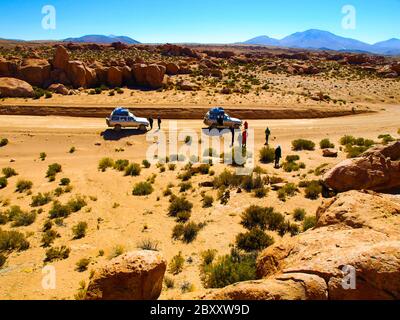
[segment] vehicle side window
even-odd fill
[[[129,117],[128,119],[130,122],[134,121],[134,118],[133,117]]]
[[[119,121],[119,117],[117,116],[113,116],[112,119],[112,121]]]

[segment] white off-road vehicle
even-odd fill
[[[123,128],[136,128],[142,131],[147,131],[147,127],[151,126],[146,118],[142,118],[134,116],[129,110],[125,108],[120,107],[115,109],[114,109],[110,116],[111,117],[106,118],[106,122],[109,127],[113,127],[115,131],[119,131]]]

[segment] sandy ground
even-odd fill
[[[125,177],[120,173],[110,169],[105,172],[99,172],[97,166],[100,158],[126,159],[140,163],[145,157],[147,148],[155,144],[151,140],[146,142],[146,135],[137,135],[130,131],[117,138],[105,128],[104,120],[86,118],[16,116],[0,116],[0,138],[7,137],[11,143],[0,149],[0,168],[11,166],[20,174],[9,179],[9,185],[0,191],[0,200],[9,200],[9,205],[19,205],[22,209],[30,210],[31,195],[15,193],[15,185],[18,179],[24,178],[33,181],[32,195],[54,190],[62,177],[71,178],[72,193],[62,195],[59,199],[63,204],[74,195],[79,194],[87,197],[88,206],[66,218],[64,227],[55,227],[62,237],[55,241],[55,246],[66,245],[72,249],[68,259],[52,263],[56,271],[56,290],[42,289],[42,272],[45,249],[40,246],[41,230],[51,204],[46,205],[31,226],[15,228],[27,234],[31,245],[27,251],[11,254],[0,272],[0,299],[73,299],[81,280],[88,282],[90,271],[105,261],[115,245],[123,245],[126,250],[136,250],[141,240],[150,239],[159,242],[159,248],[168,261],[181,251],[186,260],[183,272],[174,276],[176,289],[162,291],[161,299],[173,299],[180,293],[179,286],[184,280],[194,284],[195,290],[202,289],[199,270],[200,254],[203,250],[211,248],[218,250],[219,255],[228,253],[238,233],[243,231],[240,223],[240,214],[251,204],[272,206],[282,213],[289,213],[298,207],[304,208],[312,216],[323,199],[309,200],[301,193],[283,202],[278,199],[275,191],[270,191],[265,199],[256,199],[250,194],[232,192],[228,206],[221,206],[217,200],[212,208],[202,209],[199,182],[212,179],[205,176],[197,176],[192,179],[194,190],[187,193],[187,198],[193,203],[192,220],[196,222],[207,222],[205,228],[200,231],[196,240],[189,244],[173,240],[171,236],[175,221],[167,215],[168,198],[163,197],[162,192],[168,183],[175,183],[174,193],[179,195],[179,181],[176,177],[183,165],[178,165],[177,170],[162,173],[154,166],[148,169],[143,169],[139,177]],[[398,138],[397,130],[400,126],[400,106],[385,106],[380,113],[337,118],[297,120],[249,120],[250,128],[255,130],[255,155],[263,145],[265,127],[269,126],[272,132],[272,146],[281,145],[284,157],[289,154],[299,154],[307,168],[295,173],[286,173],[281,169],[277,170],[271,165],[260,165],[271,174],[276,174],[291,182],[299,182],[299,175],[306,175],[308,179],[316,179],[315,175],[307,172],[324,163],[332,165],[345,158],[345,153],[339,152],[339,159],[323,159],[321,150],[296,152],[291,151],[291,141],[297,138],[310,139],[317,143],[324,138],[329,138],[339,148],[338,141],[345,134],[377,140],[378,135],[388,133]],[[150,177],[153,173],[157,174],[154,193],[146,197],[135,197],[131,195],[133,184]],[[89,227],[86,237],[79,240],[72,240],[72,228],[78,221],[86,221]],[[48,182],[45,176],[48,165],[55,162],[61,163],[63,169],[54,182]],[[192,129],[198,133],[203,126],[200,120],[179,120],[177,130]],[[83,257],[90,257],[92,261],[88,270],[82,273],[75,271],[75,263]],[[217,163],[213,168],[218,175],[226,166]],[[44,162],[39,159],[39,152],[47,152],[47,157]],[[210,194],[216,198],[216,191],[205,189]],[[164,121],[163,128],[167,128],[172,121]],[[103,257],[98,256],[99,249],[106,251]],[[73,145],[76,149],[75,153],[68,152]],[[3,229],[12,229],[8,223]],[[122,153],[115,151],[123,147]],[[98,227],[98,218],[102,219]]]

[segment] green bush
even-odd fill
[[[32,196],[32,200],[31,205],[33,207],[38,207],[43,206],[51,202],[52,198],[51,194],[50,193],[46,193],[42,194],[43,193],[39,193],[35,196]]]
[[[199,173],[204,175],[209,174],[210,170],[210,164],[201,164],[198,169],[199,169]]]
[[[76,197],[69,200],[67,204],[68,207],[72,213],[78,212],[79,211],[84,207],[88,204],[87,203],[85,199],[81,196],[77,195]]]
[[[177,224],[174,228],[172,237],[177,240],[181,240],[186,243],[190,243],[195,240],[196,237],[202,226],[193,222],[188,222],[190,223],[182,224]]]
[[[3,168],[2,171],[3,175],[7,178],[10,178],[14,176],[18,175],[16,171],[14,171],[16,170],[10,167],[5,167],[7,168]]]
[[[3,225],[7,223],[8,221],[8,215],[0,211],[0,225]]]
[[[388,143],[393,142],[397,140],[395,139],[389,134],[382,134],[384,135],[380,135],[379,134],[378,139],[382,139],[382,143],[385,145],[390,144]]]
[[[148,182],[140,182],[135,184],[133,189],[132,194],[135,196],[143,196],[150,195],[154,190],[152,184]]]
[[[8,251],[23,251],[28,249],[30,245],[23,234],[17,231],[4,231],[0,229],[0,253]]]
[[[167,289],[173,289],[175,286],[175,282],[173,278],[166,276],[164,278],[164,283]]]
[[[208,208],[212,207],[214,200],[215,199],[211,196],[207,195],[205,195],[202,200],[203,204],[202,207],[204,208]]]
[[[49,181],[54,181],[55,179],[56,174],[62,171],[62,169],[61,165],[57,163],[54,163],[50,165],[49,164],[48,169],[46,174],[46,178],[49,178]]]
[[[125,171],[126,167],[129,165],[129,161],[125,159],[120,159],[116,161],[115,161],[114,165],[114,169],[121,172],[124,171]]]
[[[39,156],[40,160],[43,161],[46,159],[47,155],[45,152],[41,152]]]
[[[245,281],[257,279],[256,270],[256,255],[253,253],[247,254],[239,253],[237,249],[233,249],[231,254],[219,257],[216,262],[204,266],[202,270],[202,281],[205,288],[222,288],[235,283]]]
[[[168,168],[170,171],[174,171],[176,168],[176,164],[174,163],[170,163],[168,164]]]
[[[275,158],[275,150],[272,148],[268,147],[264,147],[260,150],[259,154],[259,158],[260,162],[266,164],[274,162]]]
[[[230,171],[225,169],[219,176],[214,177],[213,182],[213,184],[214,188],[218,189],[222,187],[227,187],[225,188],[234,187],[238,187],[242,182],[242,176],[235,175],[235,174]]]
[[[202,262],[202,266],[206,266],[212,264],[214,260],[217,253],[217,250],[213,249],[208,249],[202,252],[201,253]]]
[[[248,252],[261,250],[273,244],[274,242],[273,238],[272,238],[263,231],[257,228],[254,228],[247,232],[238,234],[236,238],[236,244],[238,248]]]
[[[71,181],[70,180],[69,178],[62,178],[60,181],[60,186],[69,186]]]
[[[334,144],[330,142],[330,140],[326,138],[327,139],[322,139],[319,144],[320,145],[320,149],[325,149],[334,148],[335,146]]]
[[[117,257],[121,255],[126,251],[124,246],[120,245],[115,245],[112,249],[108,257],[110,260]]]
[[[304,218],[303,225],[303,232],[315,227],[317,221],[315,216],[307,216]]]
[[[104,172],[109,168],[113,168],[114,166],[114,160],[111,159],[111,158],[105,157],[107,158],[102,158],[99,162],[98,166],[98,170]]]
[[[52,207],[49,212],[49,217],[52,219],[60,218],[64,218],[68,217],[71,213],[71,208],[67,205],[63,205],[58,201],[53,201],[53,203]]]
[[[180,188],[180,192],[182,192],[180,193],[185,192],[189,190],[192,189],[192,184],[189,182],[183,182],[179,184]]]
[[[11,216],[10,214],[9,219],[11,222],[12,220],[12,226],[15,227],[28,226],[32,224],[36,219],[36,212],[32,212],[30,213],[19,210],[19,211]]]
[[[265,182],[258,173],[257,175],[248,175],[242,176],[241,186],[245,191],[250,192],[253,190],[263,188],[265,183]]]
[[[169,271],[170,273],[175,275],[181,273],[183,270],[184,265],[185,261],[184,257],[183,257],[181,252],[179,252],[179,254],[174,256],[170,262],[169,265]]]
[[[290,173],[291,172],[299,171],[300,169],[300,164],[299,164],[295,162],[284,162],[282,165],[283,170]]]
[[[6,138],[2,138],[0,141],[0,147],[2,147],[6,146],[9,142],[10,141]]]
[[[5,177],[0,177],[0,189],[1,189],[5,188],[8,184],[7,178]]]
[[[141,171],[141,169],[140,165],[136,163],[131,163],[133,164],[129,164],[125,169],[125,176],[139,176]]]
[[[297,188],[295,184],[291,183],[287,183],[287,184],[282,187],[282,188],[278,190],[278,198],[283,201],[286,201],[286,197],[290,197],[295,195],[297,191]]]
[[[87,270],[90,263],[90,259],[88,258],[81,258],[76,264],[76,271],[81,272],[83,272]]]
[[[151,165],[149,161],[145,159],[145,160],[142,161],[142,164],[144,168],[150,168]]]
[[[82,221],[72,227],[73,237],[73,239],[80,239],[85,237],[87,231],[88,225],[86,222],[82,222]]]
[[[46,256],[44,260],[44,262],[51,262],[59,260],[63,260],[68,258],[70,253],[70,248],[69,248],[65,246],[60,246],[62,247],[56,247],[46,250]]]
[[[298,151],[304,150],[308,150],[313,151],[315,148],[315,143],[309,140],[302,139],[299,139],[292,141],[292,146],[293,150]]]
[[[185,197],[174,197],[168,208],[168,214],[173,217],[177,217],[179,213],[190,213],[193,207],[193,204],[186,199]]]
[[[262,230],[266,229],[268,225],[268,215],[270,211],[273,211],[273,208],[266,208],[254,205],[252,205],[243,212],[241,216],[241,223],[243,227],[249,230],[253,229],[254,228],[258,228]]]
[[[50,229],[48,230],[47,230],[43,233],[41,241],[42,247],[47,248],[51,246],[55,240],[56,238],[60,237],[59,233],[57,231]]]
[[[137,246],[137,247],[143,250],[155,251],[159,251],[158,245],[160,244],[158,243],[160,242],[149,239],[143,239]]]
[[[340,140],[340,144],[344,146],[347,145],[354,145],[356,140],[357,139],[353,136],[349,135],[347,135],[343,136]]]
[[[19,179],[16,185],[16,192],[22,193],[31,189],[33,185],[32,181],[26,180],[21,179],[20,181]]]
[[[292,214],[295,221],[303,221],[306,215],[306,211],[304,209],[300,208],[296,208],[293,212],[293,214]]]
[[[298,225],[294,223],[291,223],[288,219],[288,221],[283,222],[280,226],[278,230],[278,234],[281,236],[283,236],[288,232],[293,236],[294,236],[300,233]]]
[[[312,181],[306,186],[305,191],[305,196],[306,198],[314,200],[319,198],[319,196],[322,192],[322,187],[319,181]]]

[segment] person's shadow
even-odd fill
[[[140,130],[138,129],[123,129],[119,131],[115,131],[114,129],[107,129],[101,133],[101,137],[102,136],[104,140],[113,141],[117,141],[123,138],[124,138],[132,136],[143,135],[147,133],[147,131]]]

